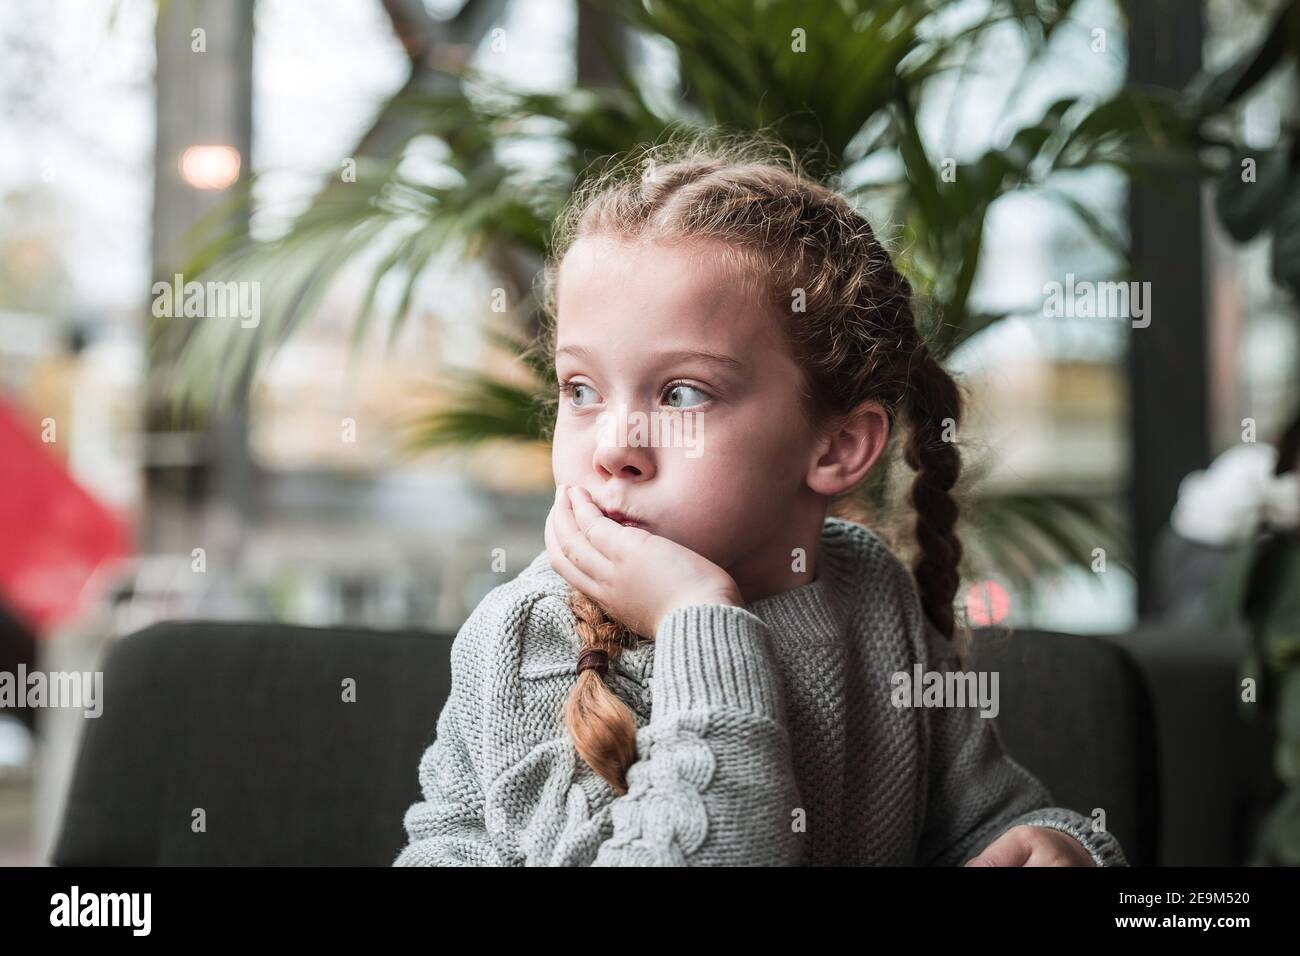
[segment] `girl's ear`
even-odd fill
[[[865,477],[885,449],[890,431],[888,414],[879,402],[867,400],[839,420],[829,434],[818,443],[807,476],[807,484],[816,493],[832,496],[855,485]]]

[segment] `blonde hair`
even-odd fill
[[[576,684],[565,706],[565,721],[579,755],[600,776],[608,782],[616,794],[627,793],[626,770],[636,759],[636,722],[632,710],[611,691],[602,674],[597,669],[587,668],[579,672]],[[605,652],[612,661],[624,647],[632,646],[635,636],[591,598],[576,589],[570,588],[569,605],[575,616],[576,627],[582,648],[592,647]]]
[[[929,351],[918,330],[912,308],[912,290],[860,212],[834,190],[808,176],[790,151],[760,135],[724,136],[710,131],[685,138],[677,137],[627,153],[578,188],[556,221],[542,280],[543,328],[538,348],[551,360],[555,346],[557,281],[560,263],[575,240],[598,235],[636,241],[712,243],[729,274],[780,320],[793,353],[805,371],[802,408],[812,430],[829,435],[838,419],[866,401],[880,401],[891,419],[902,413],[911,431],[902,457],[917,473],[910,490],[918,555],[912,568],[924,612],[939,633],[952,641],[956,627],[953,605],[962,548],[955,530],[960,508],[951,492],[962,467],[957,445],[943,437],[946,422],[959,423],[964,403],[958,386]],[[583,670],[566,708],[565,721],[580,756],[620,794],[626,791],[625,771],[635,759],[635,722],[629,709],[609,688],[598,672]],[[614,660],[626,642],[616,636],[626,631],[592,599],[573,590],[569,599],[582,645],[600,647]],[[860,485],[835,496],[831,513],[861,522]],[[791,307],[798,294],[803,310]]]

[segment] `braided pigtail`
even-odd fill
[[[962,415],[962,397],[957,384],[923,345],[918,345],[919,362],[910,374],[905,405],[911,432],[903,453],[906,464],[917,472],[911,487],[910,499],[916,513],[915,533],[919,550],[913,571],[925,613],[939,632],[950,640],[955,640],[954,598],[959,586],[959,565],[963,551],[956,529],[960,508],[951,492],[961,472],[961,457],[956,442],[956,431]]]
[[[571,589],[569,599],[581,645],[577,682],[566,703],[564,720],[579,756],[620,795],[627,792],[626,771],[636,759],[636,724],[632,711],[609,687],[606,681],[609,660],[615,659],[633,636],[624,626],[611,618],[599,604],[575,589]]]

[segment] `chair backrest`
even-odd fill
[[[87,721],[59,836],[51,858],[54,865],[229,865],[389,865],[405,842],[402,815],[419,796],[416,771],[449,690],[450,635],[257,624],[188,622],[159,624],[117,641],[104,660],[103,713]],[[200,809],[205,830],[196,833]]]
[[[1117,643],[1100,637],[1033,630],[1005,631],[976,631],[973,669],[999,672],[1000,711],[995,722],[1006,753],[1044,782],[1057,806],[1069,807],[1098,820],[1119,840],[1131,865],[1155,866],[1158,850],[1159,772],[1154,708],[1146,682],[1133,656]]]
[[[113,645],[104,661],[103,715],[87,722],[53,858],[54,865],[389,865],[405,842],[402,815],[420,796],[415,772],[449,691],[450,635],[247,623],[175,622],[152,626]],[[1148,707],[1142,682],[1125,652],[1098,639],[1034,632],[983,641],[976,666],[1000,671],[1001,712],[997,723],[1008,753],[1042,778],[1058,803],[1087,812],[1099,806],[1134,863],[1154,860],[1154,780]]]

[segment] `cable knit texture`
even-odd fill
[[[417,772],[423,798],[404,815],[408,844],[393,861],[398,866],[566,865],[587,866],[829,865],[961,865],[1014,825],[1058,828],[1081,842],[1098,865],[1127,865],[1118,841],[1078,811],[1055,807],[1041,782],[1005,754],[993,723],[974,707],[894,707],[890,676],[921,661],[927,671],[957,668],[948,643],[925,619],[911,574],[872,530],[829,516],[823,529],[814,581],[741,607],[701,604],[680,608],[665,617],[655,637],[611,660],[606,682],[635,714],[638,759],[627,771],[628,792],[620,797],[579,758],[562,721],[563,707],[576,681],[579,641],[566,597],[568,586],[542,551],[516,578],[493,589],[473,611],[451,646],[452,689]]]

